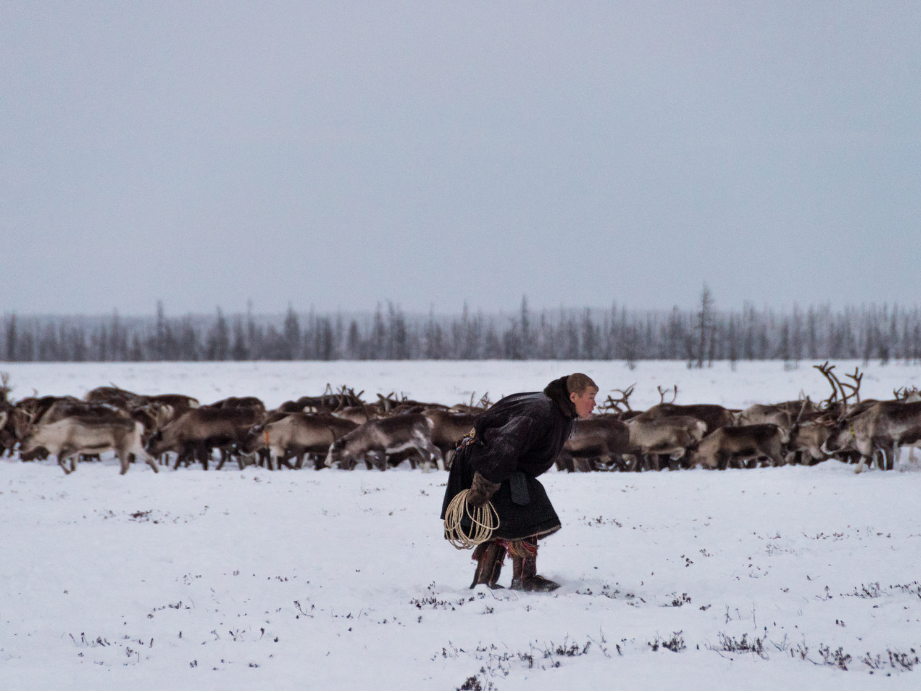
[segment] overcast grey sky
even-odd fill
[[[367,310],[388,299],[411,311],[458,312],[466,299],[472,308],[515,310],[525,294],[533,308],[609,306],[613,299],[634,308],[693,307],[705,281],[722,309],[747,301],[779,308],[829,301],[834,305],[919,301],[921,274],[921,2],[288,2],[2,2],[0,6],[0,312],[151,314],[159,297],[169,313],[243,310],[251,298],[258,313],[298,309]]]

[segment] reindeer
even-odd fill
[[[408,414],[370,421],[356,428],[330,445],[324,465],[329,468],[338,463],[346,463],[366,457],[372,458],[380,469],[386,469],[386,457],[412,449],[419,451],[423,456],[423,471],[429,471],[430,465],[429,458],[434,459],[440,470],[444,470],[444,462],[440,451],[431,441],[432,423],[422,414]]]
[[[854,382],[843,382],[833,373],[835,367],[827,361],[823,364],[814,366],[830,383],[832,390],[830,397],[820,403],[819,408],[825,415],[823,419],[827,420],[833,417],[840,419],[860,412],[875,404],[877,400],[866,400],[861,402],[859,391],[863,376],[855,366],[855,373],[845,375]]]
[[[662,416],[645,418],[645,414],[625,422],[629,432],[629,443],[633,460],[632,468],[637,469],[639,462],[639,456],[666,455],[673,461],[683,458],[689,448],[696,446],[703,438],[707,431],[707,423],[692,416]],[[652,464],[657,471],[660,467],[657,460]]]
[[[77,404],[82,403],[79,399],[69,396],[48,396],[36,397],[28,397],[18,401],[14,406],[12,415],[17,439],[21,440],[24,436],[26,429],[39,423],[48,410],[61,401]]]
[[[695,467],[699,464],[709,468],[725,469],[733,461],[749,460],[764,457],[770,459],[774,466],[781,466],[786,463],[782,453],[782,444],[788,441],[780,427],[773,424],[756,424],[740,426],[725,426],[714,431],[701,440],[696,450],[691,453],[690,466]]]
[[[472,413],[459,413],[441,409],[425,409],[422,413],[431,424],[431,441],[440,451],[444,460],[445,467],[449,469],[458,443],[473,427],[477,415]]]
[[[157,429],[161,428],[187,411],[201,406],[199,401],[195,398],[178,394],[147,395],[143,408],[147,409],[156,422]]]
[[[259,411],[261,415],[265,414],[266,408],[263,402],[258,398],[251,395],[246,397],[229,397],[204,406],[203,408],[210,409],[221,409],[225,410],[230,409],[241,409],[245,408]]]
[[[907,386],[903,386],[892,391],[896,400],[908,403],[921,401],[921,390],[914,386],[909,387]]]
[[[361,404],[363,405],[346,406],[330,412],[333,416],[350,421],[358,425],[366,423],[370,420],[382,418],[384,413],[375,404]]]
[[[198,399],[180,394],[142,395],[112,386],[110,387],[99,387],[88,392],[84,399],[89,404],[100,406],[110,406],[131,413],[132,417],[144,423],[148,435],[160,429],[189,409],[200,407]]]
[[[824,427],[812,421],[823,413],[819,411],[808,396],[801,399],[767,405],[755,404],[740,412],[736,419],[736,426],[767,424],[776,425],[781,429],[787,448],[786,462],[792,464],[799,458],[806,464],[812,464],[816,461],[827,459],[827,455],[821,452],[820,447],[827,437]]]
[[[202,464],[204,469],[208,469],[211,448],[239,444],[253,426],[261,422],[264,412],[258,408],[218,408],[203,407],[189,410],[170,423],[151,437],[147,446],[150,453],[157,457],[169,452],[177,453],[177,460],[173,469],[177,469],[184,455],[193,453]]]
[[[14,408],[12,404],[9,400],[9,395],[13,389],[9,384],[10,374],[7,372],[0,372],[0,418],[0,451],[0,457],[8,450],[12,450],[17,441],[15,434],[12,428],[12,413]],[[9,423],[9,430],[7,427]]]
[[[385,414],[400,413],[412,413],[421,412],[427,409],[448,409],[448,407],[439,403],[428,403],[409,399],[405,394],[401,393],[399,398],[395,397],[393,391],[387,395],[377,394],[378,400],[377,405]]]
[[[118,411],[143,425],[142,440],[145,448],[153,435],[190,408],[199,406],[198,401],[184,395],[173,394],[150,396],[139,395],[133,398],[117,397],[105,399],[105,388],[98,388],[90,401],[69,403],[59,402],[52,406],[44,416],[42,422],[53,421],[55,416],[76,414],[93,415],[105,414],[106,409]]]
[[[740,412],[736,419],[736,425],[773,424],[789,431],[804,416],[808,416],[819,411],[807,396],[803,399],[771,404],[755,404]]]
[[[57,399],[43,414],[36,423],[40,425],[52,424],[69,417],[78,416],[90,419],[97,419],[104,420],[112,416],[118,416],[132,419],[142,425],[141,440],[144,445],[150,434],[154,430],[155,422],[145,408],[130,410],[111,404],[99,402],[86,402],[69,397]],[[99,459],[99,453],[92,453],[80,452],[80,461]],[[132,453],[130,461],[135,461]]]
[[[61,402],[67,402],[78,405],[82,401],[70,396],[48,396],[38,397],[36,392],[36,396],[28,397],[18,401],[11,410],[6,429],[13,441],[7,446],[11,448],[24,439],[28,432],[36,425],[43,422],[43,418],[50,409]],[[20,444],[20,460],[29,461],[36,459],[47,459],[49,451],[41,447],[34,448],[27,453],[23,452]]]
[[[300,398],[293,404],[298,411],[325,412],[334,412],[345,407],[360,406],[364,404],[361,395],[364,391],[357,393],[353,389],[342,385],[338,392],[333,392],[331,384],[327,383],[324,393],[318,397],[306,396]]]
[[[689,447],[693,447],[707,434],[723,426],[732,425],[736,419],[733,412],[719,405],[704,404],[686,405],[674,404],[678,389],[677,384],[673,389],[672,401],[666,403],[665,396],[672,388],[664,389],[659,385],[660,403],[626,421],[631,428],[631,442],[635,442],[644,455],[655,454],[668,454],[674,462],[684,456]],[[646,441],[656,441],[651,447]],[[661,422],[660,430],[656,432],[657,425]]]
[[[487,410],[492,404],[487,391],[478,401],[475,401],[475,392],[471,392],[471,396],[469,402],[459,403],[449,408],[453,411],[459,413],[479,414]]]
[[[77,455],[102,452],[114,450],[119,460],[122,474],[127,473],[130,463],[129,454],[144,459],[154,472],[158,472],[157,462],[145,451],[142,442],[143,425],[128,417],[112,411],[109,415],[71,415],[51,423],[39,424],[29,428],[21,441],[22,454],[28,454],[40,447],[44,448],[57,457],[58,463],[67,474],[76,471]],[[65,464],[70,459],[70,470]]]
[[[5,406],[0,406],[0,455],[4,454],[7,449],[11,449],[17,442],[15,437],[11,432],[6,429],[7,425],[11,420],[12,406]],[[6,405],[6,401],[2,403]]]
[[[866,422],[862,415],[876,405],[879,401],[872,399],[861,401],[859,391],[863,376],[856,367],[854,374],[845,374],[852,382],[842,382],[834,373],[834,366],[827,361],[823,364],[814,366],[824,376],[831,386],[832,392],[829,398],[821,403],[822,414],[815,421],[828,427],[828,435],[820,449],[825,454],[837,457],[850,457],[855,454],[858,458],[857,474],[865,470],[865,460],[871,460],[879,454],[883,456],[883,462],[878,463],[881,469],[886,466],[885,458],[887,450],[871,438],[863,437],[859,439],[851,422],[856,419]]]
[[[644,421],[653,421],[660,418],[676,416],[689,416],[704,422],[706,426],[706,433],[711,432],[723,426],[735,424],[735,417],[731,411],[720,405],[705,404],[683,405],[674,405],[674,399],[670,402],[664,402],[664,396],[670,389],[662,390],[660,385],[659,390],[662,401],[636,417]],[[673,389],[677,397],[677,385]]]
[[[98,402],[85,402],[69,397],[59,399],[51,404],[42,414],[35,423],[39,425],[54,423],[70,416],[98,417],[103,418],[112,415],[117,415],[129,417],[131,413],[128,409],[111,404]]]
[[[146,397],[130,391],[124,390],[112,384],[111,386],[105,386],[96,388],[88,392],[84,398],[86,402],[106,403],[115,405],[123,409],[132,409],[142,406],[148,402]]]
[[[294,413],[261,425],[257,425],[250,429],[240,447],[243,452],[250,454],[262,449],[268,449],[270,456],[277,464],[298,469],[302,468],[305,455],[325,455],[334,441],[358,427],[356,423],[327,414]],[[294,466],[287,462],[287,457],[291,454],[296,455],[296,462]],[[316,469],[323,469],[321,457],[315,464]],[[269,469],[275,468],[270,460]]]
[[[836,421],[822,447],[823,452],[833,454],[848,449],[854,449],[861,454],[855,473],[863,472],[867,465],[872,463],[877,451],[882,451],[885,461],[882,466],[890,468],[899,462],[900,446],[911,445],[921,441],[921,402],[904,403],[899,401],[885,401],[875,403],[865,409]]]
[[[629,403],[629,398],[632,394],[636,385],[635,383],[625,390],[617,389],[612,390],[612,392],[618,392],[622,394],[616,399],[609,393],[606,399],[599,407],[599,411],[604,413],[615,414],[619,419],[624,420],[633,418],[641,413],[633,411]],[[660,387],[660,394],[662,392]]]
[[[823,447],[828,438],[831,431],[829,426],[816,421],[807,421],[802,423],[796,424],[790,429],[787,446],[788,453],[787,458],[787,463],[793,463],[798,455],[802,464],[811,465],[828,459],[832,456],[824,451]]]
[[[8,372],[4,371],[0,373],[0,403],[5,404],[10,404],[9,396],[14,388],[9,384],[10,378],[10,373]]]
[[[893,390],[896,401],[900,401],[906,403],[921,402],[921,391],[915,386],[904,386]],[[914,465],[915,459],[915,449],[921,447],[921,443],[909,444],[909,463]]]
[[[630,430],[627,424],[621,421],[617,414],[604,414],[585,419],[576,420],[572,435],[565,443],[556,463],[559,470],[576,471],[590,471],[596,469],[593,461],[597,460],[604,464],[614,464],[623,470],[625,466],[623,456],[639,452],[630,443]]]

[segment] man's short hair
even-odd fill
[[[593,388],[597,392],[599,389],[593,380],[588,376],[582,373],[573,373],[567,377],[566,384],[567,391],[570,393],[575,393],[580,395],[590,388]]]

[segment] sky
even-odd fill
[[[531,308],[628,306],[637,309],[692,308],[706,283],[720,308],[829,304],[917,303],[921,232],[921,3],[913,2],[351,2],[0,2],[0,313],[152,314],[159,299],[168,313],[235,311],[332,310],[369,310],[388,300],[408,311],[516,310],[525,295]]]

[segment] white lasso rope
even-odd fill
[[[490,540],[494,531],[499,527],[498,515],[492,503],[488,502],[481,507],[472,507],[466,502],[469,489],[460,492],[451,501],[446,511],[444,522],[446,538],[454,547],[460,550],[473,548],[480,544]],[[466,534],[461,524],[465,514],[470,518],[472,525],[472,535]]]

